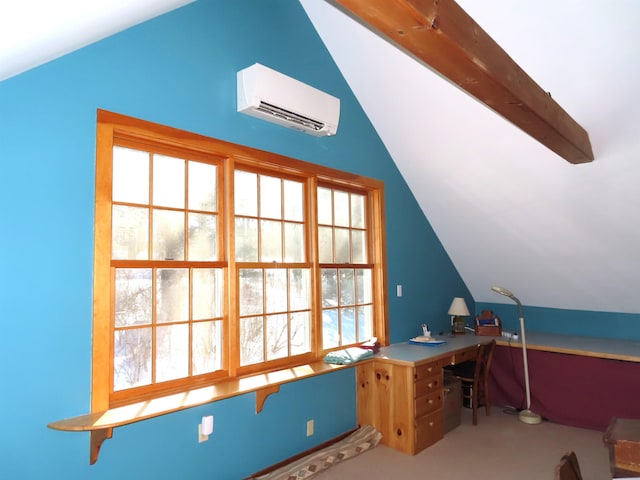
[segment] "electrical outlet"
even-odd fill
[[[208,440],[208,436],[213,433],[213,425],[214,419],[212,415],[207,416],[203,416],[202,421],[198,426],[198,437],[199,443],[201,443]]]
[[[198,424],[198,442],[201,443],[208,441],[208,435],[203,434],[202,431],[202,424]]]
[[[307,430],[306,435],[308,436],[312,436],[314,433],[314,420],[308,420],[307,423]]]

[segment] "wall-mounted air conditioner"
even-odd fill
[[[237,111],[316,136],[323,136],[334,135],[337,130],[340,112],[340,100],[326,93],[283,74],[257,63],[242,70],[237,73]]]

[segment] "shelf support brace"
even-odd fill
[[[104,441],[108,439],[112,438],[113,432],[113,428],[105,428],[103,429],[95,430],[91,430],[90,435],[90,465],[94,465],[97,461],[100,449]]]
[[[256,414],[260,413],[263,409],[266,398],[271,394],[279,392],[280,385],[276,384],[277,385],[272,385],[261,389],[256,391]]]

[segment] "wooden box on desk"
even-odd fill
[[[501,325],[476,325],[475,330],[475,334],[479,336],[502,336],[502,329]]]
[[[475,334],[479,336],[502,336],[502,327],[500,318],[494,315],[492,310],[483,310],[480,315],[476,316],[475,321]]]
[[[631,419],[613,418],[611,421],[603,438],[604,443],[609,447],[610,466],[612,474],[615,478],[634,477],[640,477],[640,419]]]

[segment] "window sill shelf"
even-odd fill
[[[350,367],[354,365],[335,365],[319,361],[313,363],[267,373],[224,381],[217,384],[177,393],[103,411],[51,422],[47,426],[52,429],[73,432],[91,432],[90,447],[90,464],[94,464],[97,460],[100,448],[105,440],[112,437],[114,428],[178,411],[256,391],[256,413],[260,413],[268,396],[279,391],[280,385]]]

